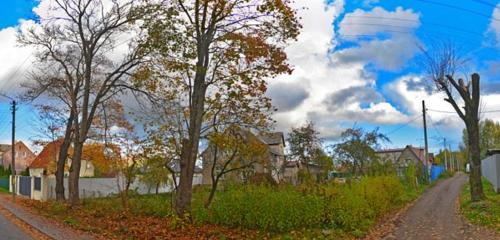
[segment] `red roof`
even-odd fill
[[[47,168],[51,162],[56,162],[60,149],[61,146],[63,142],[63,139],[60,139],[53,142],[47,144],[37,157],[35,158],[29,167],[33,169],[34,168]]]

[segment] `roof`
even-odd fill
[[[6,152],[10,150],[11,149],[11,145],[7,144],[0,144],[0,152]]]
[[[489,156],[500,154],[500,149],[488,149],[486,155]]]
[[[271,133],[262,133],[258,136],[260,140],[269,145],[274,145],[281,144],[281,143],[285,144],[284,136],[283,132],[273,132]]]
[[[401,153],[405,151],[405,150],[409,150],[415,157],[423,163],[425,163],[425,149],[423,148],[417,148],[410,145],[408,145],[404,148],[387,149],[376,151],[377,154],[392,153]],[[431,161],[432,163],[433,156],[430,152],[428,157],[430,162]],[[399,155],[398,158],[400,157]]]
[[[55,162],[58,157],[58,154],[63,141],[63,139],[60,139],[53,142],[48,143],[43,149],[40,153],[33,161],[29,167],[33,169],[36,168],[47,168],[51,162]]]

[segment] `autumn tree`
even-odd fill
[[[209,207],[215,195],[219,183],[222,178],[226,178],[230,173],[235,173],[237,178],[241,178],[240,172],[248,170],[253,171],[257,164],[262,168],[269,168],[268,164],[272,164],[268,161],[270,156],[267,145],[263,144],[253,133],[238,126],[234,125],[228,127],[222,132],[213,131],[208,137],[209,141],[209,145],[203,156],[204,160],[203,167],[210,169],[211,186],[210,193],[204,207]]]
[[[164,85],[172,91],[182,90],[178,103],[187,121],[181,122],[184,126],[181,141],[176,143],[180,148],[180,182],[176,197],[176,213],[183,218],[185,213],[190,212],[192,193],[192,182],[195,164],[198,154],[200,140],[205,120],[210,118],[206,113],[206,109],[211,104],[209,98],[215,99],[223,97],[252,98],[251,89],[266,90],[266,80],[278,75],[291,72],[284,49],[290,40],[294,40],[298,35],[300,26],[295,11],[291,8],[289,0],[252,0],[248,1],[232,0],[191,0],[187,1],[170,1],[157,5],[153,5],[144,11],[146,18],[144,27],[149,32],[149,40],[145,45],[156,51],[160,70],[164,72],[161,79],[169,83]],[[141,75],[147,75],[148,71],[143,71]]]
[[[480,116],[480,75],[476,73],[472,74],[470,80],[466,82],[463,78],[458,78],[458,71],[465,66],[466,60],[459,55],[456,47],[451,44],[436,45],[434,49],[428,50],[421,48],[425,58],[424,64],[425,64],[429,79],[433,82],[437,91],[444,93],[446,97],[444,100],[450,104],[464,123],[465,123],[467,135],[468,154],[470,166],[470,175],[469,179],[470,183],[471,197],[471,201],[478,201],[485,198],[481,180],[481,161],[480,130],[479,126]]]
[[[350,168],[352,173],[357,176],[366,174],[368,169],[369,164],[373,161],[377,160],[375,149],[379,147],[381,142],[388,141],[390,140],[383,134],[378,132],[378,129],[368,132],[362,128],[358,128],[350,128],[342,132],[340,142],[332,146],[334,159],[342,165]]]
[[[317,164],[320,156],[318,154],[322,153],[322,141],[319,137],[319,132],[315,128],[313,122],[308,122],[305,124],[297,128],[292,128],[289,134],[288,142],[290,149],[290,157],[295,160],[300,162],[305,165],[309,174],[309,164]]]
[[[140,35],[131,25],[139,16],[134,14],[134,1],[74,0],[54,0],[47,17],[41,16],[40,23],[31,28],[20,33],[18,40],[22,45],[34,47],[37,51],[35,64],[36,68],[32,73],[32,81],[27,85],[27,98],[34,99],[43,96],[59,100],[66,108],[69,113],[67,117],[64,141],[58,159],[56,179],[56,192],[59,200],[64,197],[63,175],[63,169],[70,144],[73,144],[74,152],[69,177],[69,200],[73,206],[79,203],[79,176],[83,146],[87,139],[96,113],[101,105],[117,94],[126,90],[137,90],[129,81],[131,73],[141,64],[145,53],[143,49],[139,50],[130,37]]]

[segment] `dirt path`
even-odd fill
[[[402,215],[398,221],[392,233],[388,234],[384,239],[390,240],[395,239],[465,239],[483,240],[500,239],[494,232],[468,224],[460,215],[458,211],[458,197],[467,179],[466,174],[458,174],[452,178],[442,181],[422,195],[419,200]]]

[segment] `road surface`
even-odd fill
[[[466,239],[483,240],[500,239],[494,232],[468,224],[461,216],[458,211],[458,198],[468,177],[464,174],[458,173],[453,177],[440,182],[421,196],[419,200],[402,215],[394,230],[383,239],[389,240],[398,239],[418,240],[423,239],[427,240],[450,239]]]
[[[11,222],[1,213],[0,214],[0,239],[3,240],[26,240],[33,239],[25,233],[15,225]]]

